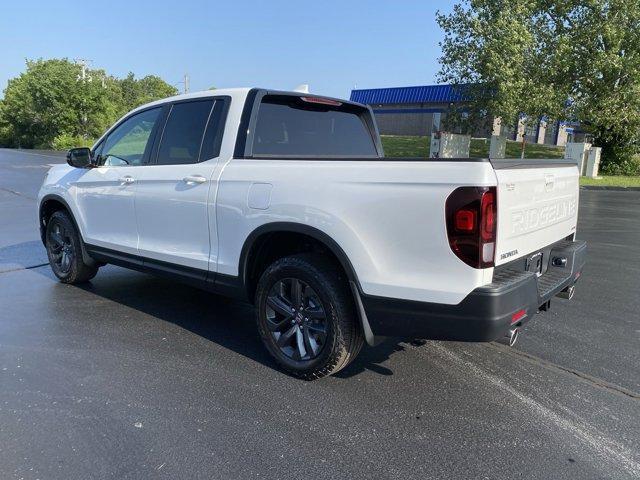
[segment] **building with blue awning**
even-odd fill
[[[368,105],[373,109],[381,135],[405,135],[428,136],[439,129],[452,105],[464,111],[465,100],[463,90],[452,85],[434,85],[365,89],[355,89],[351,91],[350,100]],[[485,138],[495,134],[502,134],[513,140],[521,141],[524,135],[526,142],[554,145],[564,145],[569,141],[583,141],[584,135],[577,124],[568,124],[564,122],[542,120],[534,122],[519,121],[517,128],[504,128],[498,119],[493,119],[484,125],[478,125],[472,135],[474,137]]]

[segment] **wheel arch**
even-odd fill
[[[310,237],[330,251],[337,260],[347,276],[349,281],[354,281],[359,286],[356,273],[354,268],[345,252],[336,241],[327,234],[317,228],[304,224],[292,222],[271,222],[258,227],[249,234],[244,243],[241,251],[239,265],[239,272],[241,283],[246,286],[249,284],[249,269],[252,267],[251,262],[261,246],[263,246],[270,236],[274,234],[295,234]]]
[[[44,196],[40,202],[38,212],[38,217],[40,230],[40,234],[43,245],[45,241],[46,226],[49,218],[57,211],[63,210],[68,213],[77,230],[78,226],[71,209],[65,199],[59,195],[49,194]]]
[[[343,271],[353,296],[354,302],[366,341],[372,346],[378,341],[374,338],[362,304],[360,294],[362,290],[355,270],[348,256],[339,244],[329,235],[318,228],[303,224],[292,222],[273,222],[262,225],[251,232],[246,239],[241,250],[238,270],[239,282],[249,300],[253,301],[256,285],[260,275],[256,275],[255,268],[259,264],[261,255],[269,245],[269,241],[274,239],[276,235],[289,235],[293,238],[306,239],[312,239],[316,246],[322,246],[334,257],[338,265]],[[271,259],[268,253],[266,259]],[[268,264],[268,260],[262,264]]]
[[[72,210],[68,203],[62,196],[54,194],[46,194],[40,201],[38,211],[38,218],[41,240],[46,247],[46,228],[48,220],[56,211],[65,211],[69,216],[80,238],[83,261],[88,264],[92,264],[95,261],[87,252],[81,229],[79,227]]]

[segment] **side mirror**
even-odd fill
[[[69,150],[66,158],[69,165],[76,168],[88,168],[92,166],[92,159],[91,150],[86,147],[80,147],[78,148],[74,148]]]

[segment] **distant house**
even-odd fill
[[[410,135],[427,136],[440,129],[450,107],[456,104],[464,106],[465,101],[459,90],[450,85],[436,85],[352,90],[350,100],[369,105],[373,109],[381,135]],[[477,127],[471,136],[485,138],[493,134],[504,134],[510,139],[520,141],[524,135],[527,142],[554,145],[564,145],[569,141],[581,141],[585,136],[577,124],[553,121],[518,122],[518,128],[503,128],[499,119],[492,119],[493,121]]]

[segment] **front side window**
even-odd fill
[[[253,137],[252,154],[256,156],[316,157],[349,156],[376,157],[377,152],[373,136],[365,121],[366,109],[355,105],[312,97],[302,97],[286,95],[268,95],[263,98],[259,107],[255,130]]]
[[[152,131],[159,116],[161,108],[153,108],[134,115],[126,120],[110,133],[98,150],[97,164],[107,166],[139,165],[143,162],[149,143]]]
[[[205,130],[213,104],[213,100],[180,103],[173,105],[164,128],[158,153],[157,164],[162,165],[190,164],[199,162],[200,151]]]

